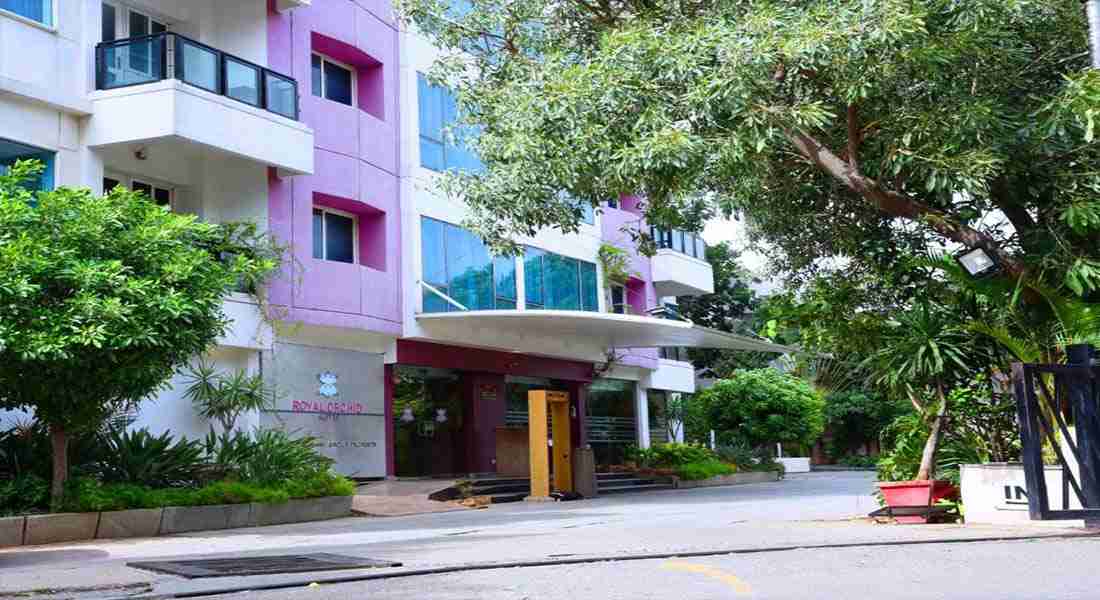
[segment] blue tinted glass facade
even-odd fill
[[[53,15],[52,0],[0,0],[0,8],[38,22],[48,26],[53,26]]]
[[[438,171],[443,171],[453,169],[474,172],[482,170],[483,166],[477,156],[467,148],[467,141],[476,139],[478,132],[476,128],[459,128],[453,132],[454,140],[446,140],[445,129],[453,126],[458,120],[457,104],[451,92],[443,87],[431,85],[422,73],[418,73],[418,108],[421,166]]]
[[[581,310],[594,312],[598,311],[598,290],[595,264],[551,253],[535,248],[528,247],[524,256],[526,305],[530,309]]]
[[[422,265],[422,280],[471,310],[514,309],[516,296],[515,261],[509,257],[492,257],[481,239],[460,227],[425,217],[421,218]],[[424,312],[441,312],[460,310],[429,290],[423,290]]]

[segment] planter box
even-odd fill
[[[160,531],[161,535],[194,531],[213,530],[246,527],[251,524],[251,504],[246,504],[186,507],[164,507]]]
[[[754,483],[772,482],[779,480],[779,473],[775,471],[765,471],[761,472],[751,472],[735,473],[730,475],[713,477],[708,479],[691,481],[674,478],[674,486],[678,489],[685,489],[705,487],[727,486]]]
[[[1007,524],[1029,522],[1028,492],[1022,463],[990,463],[986,464],[961,465],[961,487],[966,523]],[[1063,508],[1062,467],[1049,465],[1044,468],[1049,505],[1053,509]],[[1072,490],[1068,496],[1070,509],[1082,508]]]
[[[26,525],[23,543],[27,545],[35,545],[84,540],[94,539],[99,519],[99,513],[58,513],[56,514],[32,515],[26,517]]]
[[[275,525],[332,519],[351,515],[352,496],[334,496],[327,497],[304,499],[293,499],[285,503],[260,503],[252,504],[251,519],[251,524],[258,526]]]
[[[24,536],[26,517],[8,517],[0,518],[0,547],[17,546],[22,545]]]
[[[96,534],[96,539],[109,539],[143,537],[156,537],[160,532],[162,517],[164,509],[157,508],[155,509],[139,509],[105,512],[101,513],[99,525]]]
[[[810,461],[810,457],[781,457],[776,459],[776,461],[784,465],[786,473],[806,473],[811,471]]]
[[[877,482],[877,484],[883,495],[887,506],[897,508],[930,506],[943,499],[957,497],[959,490],[948,482],[940,480],[926,481]],[[909,524],[927,523],[927,517],[923,515],[904,515],[894,517],[898,523]]]

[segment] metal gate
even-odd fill
[[[1030,517],[1034,520],[1084,519],[1091,521],[1100,519],[1100,410],[1098,400],[1100,368],[1093,366],[1094,349],[1086,344],[1067,347],[1067,365],[1014,364],[1012,376],[1020,424],[1022,451]],[[1061,506],[1051,508],[1044,469],[1044,442],[1052,452],[1061,468]]]

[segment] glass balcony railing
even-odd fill
[[[658,248],[671,249],[677,252],[703,260],[706,260],[706,245],[702,238],[699,234],[681,231],[651,227],[651,234]]]
[[[225,96],[250,105],[297,121],[299,100],[296,80],[198,42],[178,34],[166,32],[100,43],[96,48],[96,86],[100,91],[150,83],[167,79],[175,79],[209,92]]]

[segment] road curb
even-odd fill
[[[1017,536],[1004,535],[967,538],[954,537],[919,540],[907,540],[788,545],[782,546],[633,554],[617,554],[551,558],[523,561],[468,563],[449,566],[368,573],[265,584],[228,586],[219,588],[139,595],[121,596],[115,600],[162,600],[203,597],[216,595],[306,587],[312,584],[326,585],[487,570],[573,565],[606,562],[621,562],[730,555],[782,552],[801,550],[832,549],[978,543],[1016,541],[1100,538],[1100,531],[1088,531],[1077,533],[1040,533]]]

